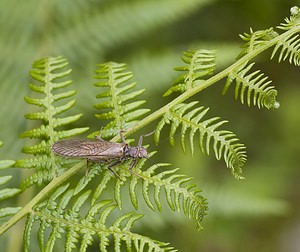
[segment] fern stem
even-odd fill
[[[227,77],[233,70],[249,61],[264,51],[278,43],[279,41],[296,33],[300,32],[300,25],[291,29],[272,39],[267,43],[253,50],[222,71],[216,74],[202,83],[201,85],[197,85],[183,93],[173,100],[158,110],[154,112],[140,121],[139,123],[132,127],[128,129],[124,133],[124,135],[129,135],[134,132],[142,128],[146,125],[150,124],[150,123],[164,115],[170,108],[178,104],[183,102],[189,98],[221,80],[222,79]],[[118,140],[120,136],[116,136],[113,140]]]
[[[65,172],[60,176],[55,178],[45,187],[26,205],[17,213],[10,219],[0,227],[0,235],[1,235],[5,232],[12,226],[32,211],[34,206],[46,197],[48,196],[51,191],[57,188],[61,184],[67,180],[72,176],[77,173],[80,169],[86,165],[86,161],[81,161]]]

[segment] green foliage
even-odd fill
[[[187,104],[178,102],[177,104],[168,107],[161,120],[158,124],[155,133],[155,140],[157,144],[159,141],[161,132],[166,124],[171,124],[169,137],[171,145],[174,145],[174,136],[179,126],[181,126],[181,144],[184,151],[185,149],[185,136],[187,131],[190,131],[189,137],[192,154],[194,151],[194,138],[197,132],[199,132],[199,145],[201,150],[209,155],[211,143],[212,142],[214,152],[217,159],[224,158],[227,167],[231,169],[232,173],[236,178],[241,179],[242,169],[246,161],[246,157],[245,146],[237,141],[239,141],[235,134],[226,130],[218,130],[219,127],[227,121],[220,121],[218,117],[216,117],[204,120],[203,119],[208,110],[203,107],[192,108],[199,102],[195,101]],[[196,89],[200,91],[204,88],[206,82],[203,78],[212,73],[215,67],[215,51],[200,49],[199,50],[186,52],[182,58],[182,59],[187,65],[183,67],[175,68],[175,70],[182,71],[187,71],[175,80],[172,86],[164,95],[168,95],[179,90],[183,95],[190,96],[189,92],[192,92]]]
[[[112,179],[111,172],[107,170],[103,172],[101,180],[97,179],[98,186],[95,189],[92,198],[92,203],[96,202],[102,195],[111,182],[115,193],[114,198],[120,210],[122,207],[122,202],[127,200],[128,197],[121,199],[125,195],[120,193],[126,190],[127,187],[132,204],[136,210],[139,208],[138,199],[142,196],[148,207],[153,210],[162,210],[162,203],[161,198],[162,191],[164,191],[169,207],[174,211],[183,212],[186,216],[195,220],[197,224],[197,229],[201,229],[201,225],[200,223],[206,213],[207,207],[206,199],[199,193],[201,192],[194,184],[188,183],[191,179],[182,174],[178,174],[176,173],[178,169],[169,170],[158,172],[157,171],[164,167],[169,166],[169,164],[163,163],[155,164],[149,167],[144,172],[140,169],[145,166],[146,159],[139,162],[136,166],[133,175],[128,169],[128,163],[118,166],[118,172],[122,180]],[[84,177],[81,182],[85,184]],[[127,180],[130,184],[126,183]],[[140,191],[142,195],[139,195]],[[150,157],[154,154],[153,152]]]
[[[17,188],[10,188],[6,187],[6,188],[0,190],[0,201],[13,197],[19,194],[21,190]],[[22,207],[4,207],[0,208],[0,219],[16,214],[21,208]],[[12,160],[0,160],[0,170],[6,169],[12,166],[15,162]],[[8,175],[10,176],[1,176],[0,179],[0,185],[4,185],[11,181],[12,177],[12,176]],[[0,140],[0,148],[3,144]]]
[[[163,243],[141,235],[132,232],[131,229],[135,222],[140,219],[143,215],[131,212],[123,214],[113,221],[110,219],[108,224],[108,219],[117,206],[110,200],[103,200],[90,205],[89,201],[92,190],[81,191],[74,194],[74,189],[69,189],[69,184],[60,187],[47,199],[37,204],[27,218],[24,236],[25,244],[25,251],[33,251],[30,247],[31,235],[34,229],[34,224],[39,222],[39,227],[37,233],[38,243],[41,251],[56,251],[55,243],[64,236],[65,242],[65,251],[72,251],[77,248],[81,251],[87,251],[88,247],[92,245],[95,238],[99,246],[99,251],[109,251],[109,246],[112,242],[115,251],[123,251],[123,249],[141,251],[148,249],[148,251],[175,251],[172,247],[168,247],[168,243]]]
[[[231,169],[233,175],[237,178],[241,178],[242,168],[246,160],[245,146],[243,144],[239,143],[237,137],[232,132],[225,130],[219,130],[217,129],[227,121],[220,121],[218,117],[203,120],[203,118],[206,114],[208,110],[203,107],[194,107],[199,102],[195,101],[187,104],[182,103],[175,106],[169,110],[158,124],[155,134],[155,138],[158,143],[161,131],[166,124],[170,124],[170,143],[174,146],[174,136],[179,126],[181,126],[181,144],[183,149],[185,150],[185,137],[188,130],[190,131],[189,137],[192,154],[194,151],[194,138],[196,133],[199,132],[199,144],[201,151],[209,154],[210,150],[211,142],[213,142],[213,148],[216,158],[219,159],[223,156],[226,163],[227,167]]]
[[[5,148],[17,154],[23,142],[13,140],[10,134],[20,134],[20,128],[24,127],[21,120],[15,120],[24,115],[25,107],[22,99],[14,99],[17,97],[26,95],[28,91],[26,86],[20,83],[27,83],[27,74],[29,67],[33,60],[48,55],[63,55],[72,63],[72,67],[77,75],[72,78],[76,78],[77,83],[90,83],[89,78],[95,62],[102,62],[107,56],[116,55],[118,60],[128,62],[127,54],[136,57],[141,49],[151,48],[151,45],[142,41],[151,34],[158,34],[161,28],[168,29],[176,23],[186,19],[212,2],[212,0],[188,0],[184,2],[180,0],[163,0],[155,1],[149,0],[141,1],[137,0],[131,1],[91,1],[71,0],[51,2],[43,2],[35,0],[29,0],[22,2],[15,0],[8,1],[0,1],[0,9],[5,10],[2,14],[0,43],[1,49],[0,59],[5,63],[0,70],[1,86],[0,99],[2,103],[0,113],[0,117],[5,119],[2,123],[2,139],[6,142]],[[90,98],[93,94],[93,89],[83,85],[79,85],[75,88],[80,92],[81,106],[81,112],[86,112],[90,110]],[[173,52],[167,56],[171,58],[170,64],[165,65],[165,69],[169,69],[174,64],[172,59],[178,57]],[[126,50],[125,55],[120,55],[120,51],[128,46],[132,46],[133,50]],[[144,72],[156,73],[148,67]],[[141,64],[139,58],[135,63]],[[167,48],[161,53],[166,54]],[[144,75],[140,70],[139,74]]]
[[[232,82],[234,81],[236,82],[235,93],[235,97],[237,100],[240,95],[240,100],[243,105],[246,101],[249,108],[252,102],[255,107],[256,104],[259,108],[264,107],[269,108],[277,108],[279,102],[276,102],[277,90],[275,90],[274,86],[270,86],[271,81],[268,80],[268,77],[264,77],[264,74],[260,73],[260,70],[250,73],[248,73],[251,69],[255,63],[248,64],[250,65],[245,64],[245,65],[237,69],[232,71],[229,75],[226,83],[223,90],[223,94],[225,94],[229,88]]]
[[[56,118],[56,115],[68,110],[75,102],[57,103],[58,100],[69,97],[75,93],[74,91],[61,92],[57,89],[65,87],[71,83],[68,79],[58,83],[57,79],[67,76],[70,71],[65,71],[66,59],[58,58],[48,58],[35,62],[31,74],[35,80],[41,81],[41,85],[30,85],[31,90],[43,94],[37,98],[25,98],[25,102],[42,107],[42,111],[27,114],[26,118],[32,120],[40,120],[42,123],[40,127],[24,132],[21,137],[29,137],[41,140],[41,142],[33,146],[24,146],[23,151],[27,154],[34,155],[33,158],[18,160],[15,165],[24,168],[36,168],[36,172],[24,180],[22,188],[35,184],[41,185],[46,181],[52,181],[33,200],[29,209],[21,211],[19,215],[28,215],[25,227],[25,250],[30,252],[31,236],[35,223],[39,221],[38,240],[40,249],[44,248],[48,251],[54,250],[56,241],[65,233],[66,247],[70,250],[80,243],[80,250],[84,251],[93,243],[94,239],[100,239],[100,251],[108,251],[109,237],[113,237],[115,250],[120,252],[125,245],[129,250],[133,246],[138,252],[148,248],[149,251],[175,251],[164,243],[130,232],[131,225],[142,216],[131,213],[121,214],[111,226],[107,226],[106,222],[110,212],[114,210],[117,205],[120,210],[124,200],[121,196],[124,187],[128,187],[128,193],[134,208],[139,209],[138,198],[143,197],[146,204],[152,210],[162,210],[162,191],[164,191],[170,209],[174,211],[182,211],[186,216],[195,220],[197,224],[197,229],[201,229],[201,221],[207,211],[207,204],[196,185],[189,182],[191,178],[176,173],[177,169],[157,172],[158,168],[166,167],[168,164],[154,164],[144,171],[140,170],[145,164],[145,159],[140,161],[135,167],[133,172],[128,170],[128,161],[115,168],[120,175],[121,180],[115,178],[107,168],[107,164],[100,165],[103,170],[99,170],[99,165],[90,165],[93,167],[87,177],[83,177],[73,189],[67,190],[68,185],[57,187],[79,168],[85,166],[85,162],[80,162],[74,165],[62,158],[55,158],[50,149],[51,144],[62,138],[73,136],[86,130],[86,128],[80,128],[58,131],[57,127],[64,126],[78,119],[80,115]],[[105,127],[110,132],[119,131],[139,121],[135,119],[149,111],[138,107],[145,101],[135,101],[136,97],[144,91],[133,91],[134,84],[125,84],[133,75],[125,71],[125,64],[108,63],[101,65],[97,78],[103,80],[95,85],[102,88],[102,92],[96,97],[107,99],[95,107],[109,110],[95,116],[111,120]],[[101,179],[94,191],[90,200],[90,206],[87,206],[87,200],[93,191],[86,189],[99,172]],[[106,201],[101,200],[102,193],[109,185],[114,187],[112,200]],[[57,189],[49,199],[43,201],[44,197],[53,189]],[[85,217],[79,214],[83,206],[89,210]],[[52,175],[63,172],[59,168],[70,168],[60,176]],[[139,197],[137,189],[140,185],[142,189]],[[96,216],[100,217],[95,221]]]
[[[103,113],[95,115],[100,120],[111,120],[106,126],[101,129],[101,134],[103,138],[117,136],[120,130],[125,130],[138,122],[138,119],[143,116],[150,110],[146,109],[140,109],[139,107],[146,102],[142,100],[135,100],[138,96],[142,94],[145,90],[130,91],[135,87],[136,83],[125,83],[132,78],[133,74],[130,72],[124,72],[126,65],[112,62],[99,65],[99,69],[97,69],[95,78],[101,80],[94,85],[101,88],[101,93],[95,96],[102,101],[94,106]],[[91,135],[99,135],[98,131]]]
[[[258,49],[262,46],[268,45],[272,39],[276,38],[279,34],[272,28],[271,28],[264,30],[255,31],[254,32],[252,28],[250,28],[250,33],[245,33],[242,35],[240,35],[241,39],[242,39],[246,42],[242,47],[243,49],[239,55],[238,58],[240,58],[248,54],[249,54]]]
[[[272,53],[271,59],[272,58],[273,58],[277,52],[281,49],[279,53],[278,62],[284,61],[284,60],[288,59],[291,64],[293,63],[294,65],[299,66],[300,64],[300,52],[299,54],[300,43],[299,34],[295,34],[293,30],[292,30],[294,27],[299,25],[299,15],[300,15],[298,7],[293,7],[291,10],[292,14],[290,18],[286,18],[284,23],[283,23],[276,27],[284,31],[292,31],[288,34],[281,40],[277,43]]]
[[[212,74],[215,68],[215,60],[216,56],[214,50],[199,49],[195,51],[190,50],[183,53],[182,59],[187,65],[175,68],[176,71],[184,71],[185,73],[181,75],[173,82],[172,87],[165,92],[164,96],[167,96],[174,92],[180,92],[182,93],[202,83],[204,79],[203,78],[208,76],[208,75]]]
[[[69,110],[75,103],[74,99],[62,104],[62,100],[67,99],[77,92],[73,90],[69,91],[62,91],[60,90],[68,86],[73,82],[65,78],[70,74],[71,70],[66,68],[68,63],[63,57],[50,58],[52,57],[39,60],[33,63],[33,67],[30,73],[32,77],[37,82],[29,84],[29,88],[35,93],[35,97],[25,97],[26,102],[39,108],[39,110],[25,115],[25,119],[42,121],[42,123],[38,128],[34,128],[21,134],[21,137],[26,137],[36,139],[39,141],[31,146],[24,146],[23,153],[35,155],[33,158],[21,159],[16,161],[15,166],[25,168],[35,168],[37,172],[23,181],[22,188],[24,189],[34,184],[40,185],[45,182],[49,182],[53,177],[57,176],[58,171],[54,161],[54,156],[50,148],[54,142],[60,139],[77,135],[85,132],[89,128],[75,128],[67,130],[58,130],[57,128],[68,125],[78,120],[83,114],[62,117],[57,116]]]

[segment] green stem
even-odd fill
[[[289,30],[274,38],[267,43],[253,50],[228,67],[222,71],[213,76],[207,80],[183,93],[173,100],[164,106],[143,119],[139,123],[132,127],[128,129],[124,133],[124,135],[129,135],[138,130],[149,124],[162,116],[172,107],[178,104],[183,102],[189,98],[221,80],[221,79],[225,78],[235,69],[240,66],[249,61],[261,53],[279,42],[284,40],[284,38],[289,37],[293,34],[300,31],[300,26],[298,26]],[[114,141],[120,138],[118,135],[111,140]]]
[[[68,170],[60,176],[55,178],[45,187],[26,205],[16,214],[10,219],[0,227],[0,235],[7,231],[7,230],[21,219],[32,211],[33,207],[47,196],[48,196],[51,191],[58,188],[59,184],[60,185],[67,180],[72,176],[78,172],[82,167],[86,165],[86,161],[81,161]]]

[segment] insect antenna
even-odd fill
[[[155,130],[151,131],[150,133],[143,135],[140,136],[138,144],[138,147],[141,147],[142,146],[143,138],[151,135],[154,134]]]

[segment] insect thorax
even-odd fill
[[[124,147],[123,152],[124,150],[124,157],[127,158],[131,157],[134,158],[148,158],[148,154],[147,149],[141,146],[139,147],[140,146],[135,147],[131,147],[126,144]]]

